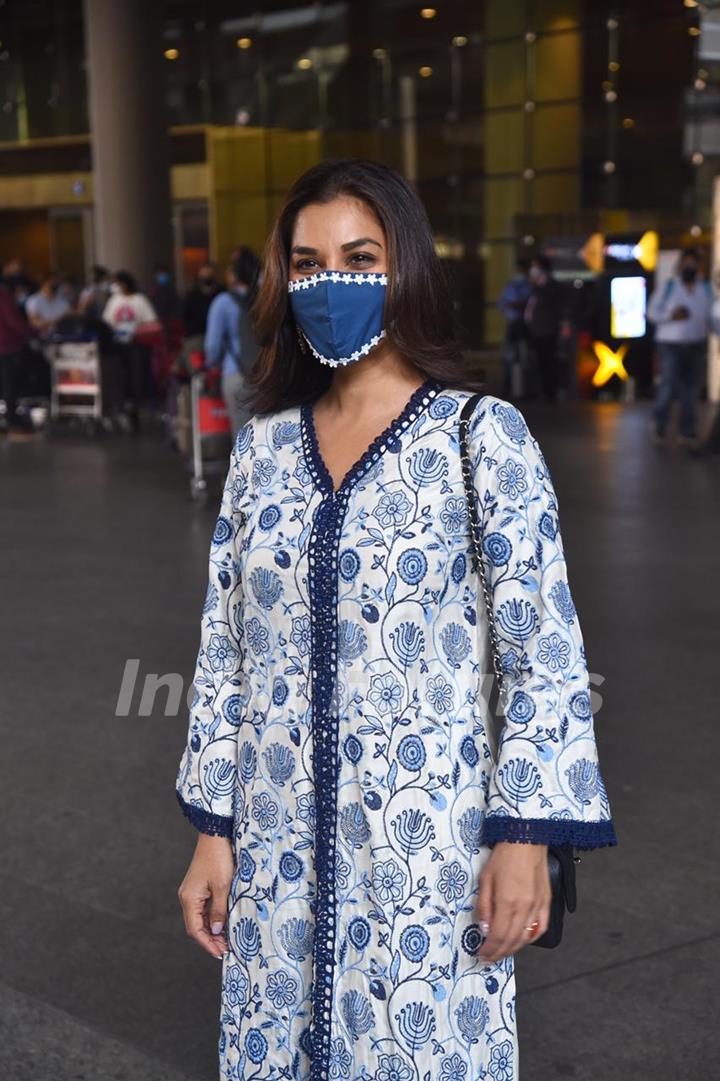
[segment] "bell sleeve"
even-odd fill
[[[186,745],[181,758],[176,783],[176,794],[183,813],[200,832],[213,835],[232,837],[237,773],[237,739],[243,713],[243,667],[245,648],[240,554],[246,531],[246,520],[251,501],[249,467],[253,429],[251,420],[239,432],[231,456],[220,508],[210,545],[208,586],[201,617],[201,639],[195,669]]]
[[[483,539],[483,559],[494,611],[504,689],[504,717],[491,776],[482,842],[489,847],[500,841],[572,846],[587,849],[617,844],[608,798],[599,767],[586,659],[578,616],[571,596],[558,519],[558,504],[549,472],[538,444],[517,408],[489,395],[477,405],[469,427],[469,448]]]

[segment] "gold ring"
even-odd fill
[[[530,933],[533,938],[536,935],[539,929],[539,921],[534,921],[531,925],[526,927],[525,930]]]

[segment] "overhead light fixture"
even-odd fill
[[[536,32],[531,31],[525,32],[525,39],[526,43],[531,44],[535,42],[537,38]]]
[[[462,35],[458,35],[452,38],[452,45],[456,47],[463,47],[468,44],[468,40],[467,36]]]
[[[620,70],[620,65],[618,61],[610,61],[608,65],[608,69],[612,72],[616,72]]]
[[[242,37],[237,39],[236,44],[238,48],[242,50],[246,50],[251,48],[253,44],[252,38],[248,37]]]
[[[178,48],[169,48],[164,51],[164,55],[167,60],[173,61],[179,58],[180,54]]]
[[[699,0],[684,0],[684,6],[687,8],[695,8],[699,6]]]
[[[419,68],[418,74],[423,78],[428,78],[432,76],[433,72],[433,67],[426,65],[424,65]]]
[[[313,68],[313,62],[311,58],[307,57],[301,57],[297,62],[298,69],[303,70],[309,70]]]
[[[691,160],[693,165],[698,166],[702,165],[704,161],[704,155],[701,151],[697,151],[692,154]]]
[[[705,79],[698,77],[694,83],[694,88],[698,91],[702,91],[706,89],[707,83]]]
[[[603,163],[603,170],[606,175],[612,175],[616,170],[616,165],[614,161],[608,160]]]
[[[535,178],[535,170],[531,168],[528,168],[523,171],[523,178],[526,180],[531,180]]]
[[[382,60],[386,58],[387,54],[386,49],[379,47],[381,48],[376,48],[372,51],[372,55],[374,59],[378,60]]]
[[[614,103],[617,101],[618,95],[616,91],[614,89],[606,91],[604,96],[607,103]]]
[[[420,14],[422,18],[427,19],[431,19],[437,16],[437,9],[432,7],[424,7],[420,9]]]
[[[524,103],[524,111],[527,113],[531,113],[535,111],[536,106],[534,101],[529,100]]]
[[[688,27],[688,34],[691,36],[696,37],[700,36],[701,32],[700,28],[695,26]]]
[[[616,17],[609,17],[606,24],[609,31],[613,31],[618,29],[619,23]]]
[[[695,224],[691,226],[690,231],[691,236],[695,238],[702,236],[702,230],[701,225]]]
[[[633,118],[629,117],[625,117],[622,122],[623,128],[627,130],[634,128],[635,122]]]

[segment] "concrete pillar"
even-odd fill
[[[84,0],[86,45],[94,177],[96,260],[112,269],[126,269],[136,275],[142,287],[148,286],[154,262],[163,261],[172,267],[172,235],[168,137],[162,67],[164,63],[158,6],[145,0]]]

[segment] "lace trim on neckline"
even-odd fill
[[[304,453],[308,467],[318,487],[326,493],[338,496],[348,493],[362,475],[388,448],[423,411],[442,389],[442,384],[429,377],[413,393],[402,411],[372,442],[353,466],[348,470],[337,489],[328,470],[319,448],[313,413],[314,402],[305,402],[301,408],[301,425]]]

